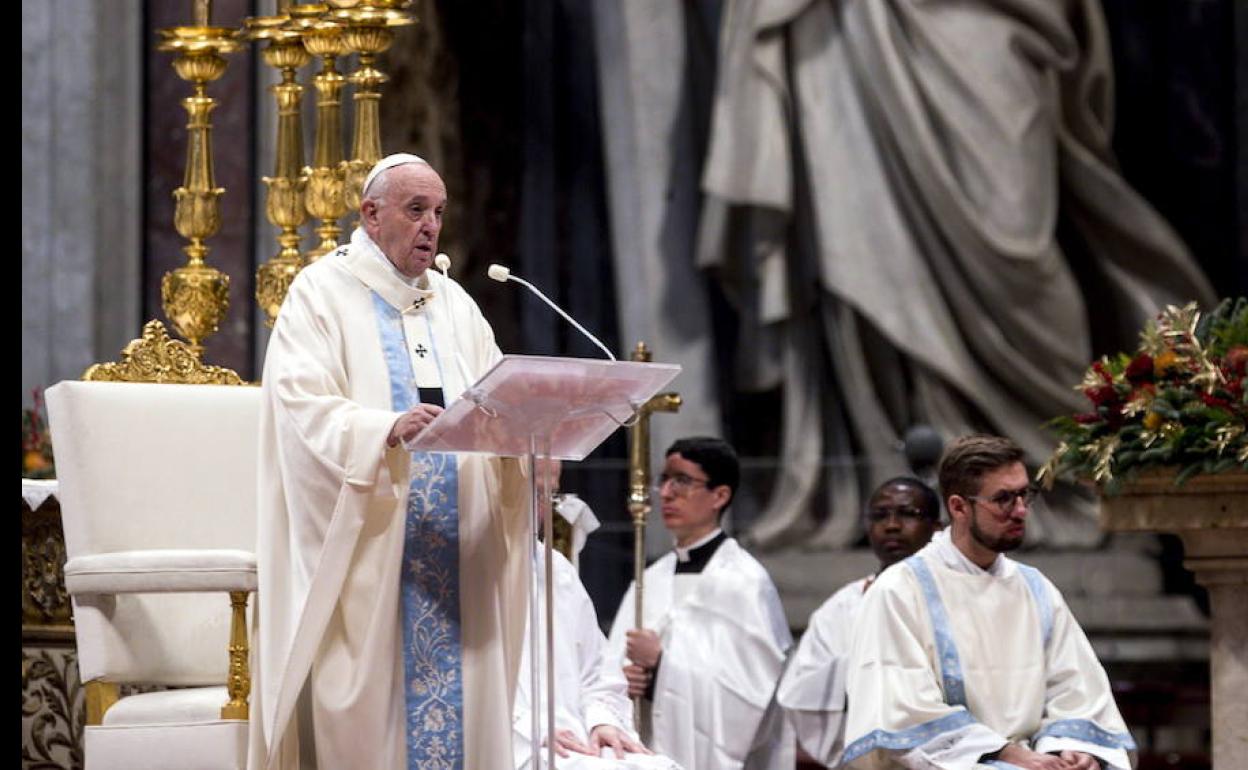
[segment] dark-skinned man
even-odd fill
[[[732,447],[719,438],[681,438],[668,449],[657,489],[664,523],[675,539],[675,548],[645,570],[644,621],[639,631],[634,621],[634,586],[630,586],[617,613],[609,642],[616,660],[624,660],[631,695],[647,697],[652,703],[650,748],[679,762],[687,770],[733,770],[739,768],[793,768],[794,750],[792,735],[783,719],[763,721],[792,640],[777,592],[764,567],[719,528],[723,513],[732,501],[739,479],[739,463]]]
[[[941,527],[939,498],[933,490],[917,478],[899,477],[884,482],[871,495],[863,515],[863,521],[870,544],[880,564],[876,573],[854,581],[837,591],[812,614],[778,688],[777,700],[795,729],[799,745],[811,758],[828,767],[838,766],[844,745],[844,722],[846,710],[845,677],[855,620],[866,593],[878,575],[891,566],[921,549]]]

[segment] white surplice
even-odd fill
[[[297,767],[300,740],[296,701],[308,699],[298,713],[312,716],[317,767],[328,770],[364,767],[391,770],[406,766],[405,689],[399,591],[411,457],[401,446],[386,450],[386,437],[399,414],[392,407],[391,379],[379,330],[377,297],[399,312],[417,380],[433,361],[447,404],[501,357],[492,332],[473,300],[455,282],[428,270],[423,289],[405,282],[359,229],[350,244],[303,269],[290,287],[270,339],[264,370],[260,455],[258,559],[259,585],[254,628],[250,769]],[[499,756],[510,756],[511,705],[524,625],[528,493],[518,463],[479,456],[458,457],[460,634],[462,669],[464,768],[496,768]],[[412,356],[414,346],[433,353],[430,358]]]
[[[1106,674],[1059,591],[1038,571],[1000,555],[987,571],[977,567],[954,546],[946,529],[913,557],[885,571],[866,594],[851,647],[847,687],[849,709],[843,760],[853,768],[973,768],[983,754],[999,750],[1008,742],[1024,743],[1040,753],[1068,749],[1094,754],[1116,770],[1126,770],[1135,747],[1113,699]]]
[[[845,681],[853,629],[871,577],[851,582],[837,591],[812,614],[795,650],[791,656],[777,691],[777,701],[795,730],[799,745],[814,759],[830,768],[839,764],[844,744],[844,723],[846,711]]]
[[[570,730],[582,744],[588,745],[590,731],[601,724],[618,728],[637,740],[632,717],[632,704],[627,693],[627,683],[619,661],[606,656],[607,641],[598,626],[594,607],[573,565],[558,551],[553,551],[554,597],[555,726],[557,731]],[[513,745],[516,770],[531,767],[531,689],[529,669],[530,653],[529,636],[526,631],[515,700]],[[574,753],[556,760],[557,770],[680,770],[679,765],[660,755],[627,754],[624,759],[616,759],[612,750],[599,757]],[[539,550],[539,612],[543,620],[539,630],[539,641],[545,645],[544,602],[544,552]],[[539,706],[539,730],[544,742],[547,728],[546,699],[544,695]],[[538,656],[542,691],[546,688],[545,656]]]
[[[562,493],[555,498],[554,509],[571,527],[571,562],[574,568],[579,568],[579,555],[586,543],[588,536],[600,527],[600,523],[590,506],[575,493]]]
[[[654,688],[651,749],[674,759],[688,770],[731,770],[742,768],[793,768],[795,751],[792,732],[784,719],[765,719],[792,639],[776,589],[764,567],[729,537],[716,550],[701,574],[676,574],[677,554],[670,551],[645,571],[644,627],[658,632],[663,651]],[[627,630],[634,628],[634,585],[630,585],[617,612],[610,637],[612,659],[623,662]]]

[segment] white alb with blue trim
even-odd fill
[[[1099,756],[1109,767],[1127,769],[1134,744],[1114,703],[1107,678],[1084,634],[1055,587],[1038,571],[1002,556],[989,570],[980,569],[960,554],[945,530],[916,555],[884,572],[865,596],[850,657],[847,688],[849,709],[844,760],[851,767],[896,767],[904,755],[907,766],[974,766],[981,756],[1001,748],[1008,741],[1028,743],[1037,751],[1072,749]]]

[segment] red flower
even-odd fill
[[[1084,393],[1095,406],[1111,406],[1117,404],[1119,400],[1118,393],[1112,385],[1104,385],[1099,387],[1085,389]]]
[[[1224,410],[1228,412],[1234,411],[1231,403],[1224,399],[1202,391],[1198,393],[1201,399],[1207,406]]]
[[[1093,424],[1101,421],[1101,417],[1095,413],[1078,413],[1073,416],[1073,419],[1078,423],[1087,425],[1088,424]]]
[[[1248,373],[1248,346],[1240,345],[1235,345],[1228,350],[1224,358],[1224,366],[1230,371],[1242,376]]]
[[[1092,364],[1093,370],[1097,372],[1107,384],[1112,384],[1113,380],[1111,375],[1106,369],[1101,361],[1097,361]]]
[[[1154,372],[1154,362],[1151,356],[1144,354],[1140,354],[1133,359],[1127,367],[1124,374],[1127,380],[1134,384],[1141,384],[1152,380]]]

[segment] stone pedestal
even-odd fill
[[[1145,475],[1129,485],[1118,495],[1101,499],[1101,524],[1104,529],[1117,532],[1148,531],[1180,535],[1185,547],[1185,565],[1209,591],[1211,612],[1211,695],[1214,769],[1223,770],[1240,767],[1248,753],[1248,473],[1241,472],[1195,477],[1182,486],[1174,486],[1174,474],[1160,471]]]

